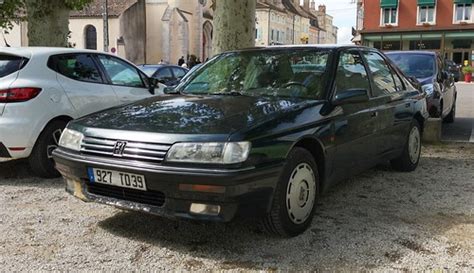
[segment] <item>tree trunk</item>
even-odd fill
[[[69,18],[70,8],[66,5],[64,0],[25,0],[26,5],[28,28],[28,38],[29,46],[39,46],[62,47],[68,46],[69,26]]]
[[[226,51],[252,47],[255,45],[255,22],[256,0],[215,0],[215,8],[213,24],[214,24],[213,51],[214,54],[218,54]]]

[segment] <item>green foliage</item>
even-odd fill
[[[24,8],[24,2],[21,0],[5,0],[2,5],[1,3],[0,6],[0,28],[7,29],[11,29],[13,26],[13,22],[21,20],[22,13],[20,12],[25,9]]]
[[[472,74],[474,72],[474,68],[471,66],[466,66],[462,68],[463,75],[464,74]]]
[[[9,29],[13,27],[12,23],[16,21],[25,20],[25,16],[27,16],[27,6],[35,8],[41,8],[46,13],[54,12],[54,9],[57,4],[57,1],[43,0],[4,0],[4,4],[0,4],[0,28]],[[72,10],[80,10],[86,5],[92,2],[94,0],[58,0],[63,2],[65,6]]]

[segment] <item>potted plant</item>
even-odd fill
[[[464,66],[462,69],[463,75],[464,73],[465,81],[465,82],[470,83],[472,80],[472,73],[474,72],[474,68],[472,66],[468,65],[469,66]]]

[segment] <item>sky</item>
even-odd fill
[[[356,3],[351,4],[352,0],[316,0],[316,8],[322,4],[326,5],[327,13],[335,18],[333,24],[339,28],[338,33],[338,44],[344,44],[351,43],[350,40],[352,37],[352,27],[355,27],[356,21]]]

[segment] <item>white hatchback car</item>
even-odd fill
[[[51,151],[57,147],[62,130],[70,120],[111,107],[131,102],[158,94],[163,94],[164,85],[158,85],[154,80],[150,79],[133,64],[115,56],[95,51],[70,49],[66,48],[0,48],[0,162],[23,158],[29,158],[30,165],[35,174],[42,177],[55,177],[60,175],[55,169]]]

